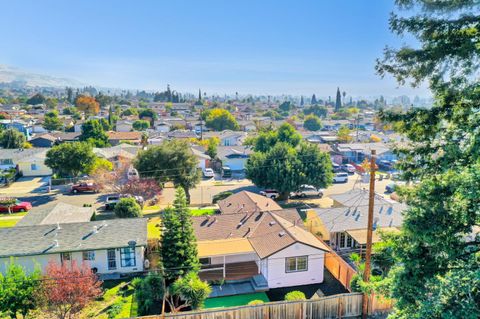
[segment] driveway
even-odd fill
[[[5,195],[12,196],[16,196],[20,194],[43,193],[47,191],[49,177],[22,177],[13,183],[8,187],[0,189],[0,194]]]

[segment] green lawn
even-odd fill
[[[150,239],[159,239],[160,237],[161,232],[160,227],[157,226],[161,221],[159,217],[153,217],[149,219],[147,226],[147,237]]]
[[[20,219],[0,219],[0,228],[5,228],[12,227],[16,225]]]
[[[269,302],[268,296],[263,292],[257,293],[231,296],[214,298],[210,298],[205,301],[205,307],[206,309],[210,308],[214,308],[229,307],[247,305],[250,301],[255,300],[261,300],[265,302]]]
[[[213,215],[216,211],[216,209],[210,208],[205,208],[203,209],[190,209],[191,214],[192,216],[196,216]]]

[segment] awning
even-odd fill
[[[347,230],[346,233],[352,237],[357,243],[361,245],[365,245],[367,242],[367,229],[358,229],[356,230]],[[372,233],[372,243],[380,242],[381,241],[380,236],[378,231],[389,232],[399,232],[399,229],[395,227],[386,227],[382,228],[379,228]]]
[[[255,251],[247,238],[235,238],[233,239],[212,240],[206,241],[201,241],[197,242],[198,254],[199,258],[207,257],[222,256],[242,254],[250,253],[254,253]]]

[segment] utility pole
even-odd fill
[[[368,216],[367,239],[366,249],[365,268],[363,278],[364,282],[368,283],[370,278],[371,266],[372,237],[373,229],[374,200],[375,194],[374,192],[375,186],[376,150],[371,150],[370,166],[370,178],[369,197]],[[368,308],[369,296],[365,293],[363,297],[362,318],[366,319],[368,315]]]

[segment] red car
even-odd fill
[[[10,207],[10,212],[12,213],[19,212],[24,212],[29,211],[32,207],[31,203],[29,202],[23,202],[17,201],[15,205]],[[8,213],[9,211],[9,210],[8,206],[6,206],[0,205],[0,213]]]
[[[77,194],[75,193],[86,192],[98,192],[99,190],[99,188],[97,184],[87,182],[83,182],[72,186],[71,188],[71,192]]]

